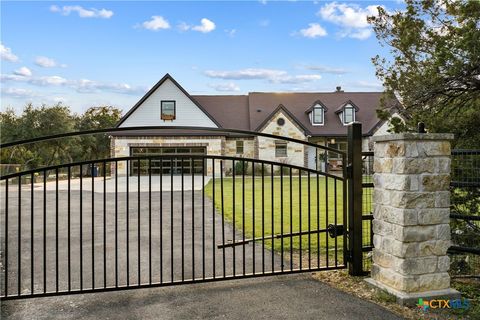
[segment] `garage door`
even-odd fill
[[[130,152],[131,156],[146,156],[169,155],[174,155],[178,154],[185,155],[201,155],[206,154],[206,147],[131,147]],[[182,158],[164,158],[162,159],[151,159],[151,174],[171,174],[173,168],[173,174],[182,174]],[[183,158],[183,174],[190,174],[192,169],[192,160],[193,162],[193,174],[203,174],[203,159],[193,159]],[[140,160],[140,167],[137,160],[132,160],[130,170],[131,175],[138,175],[138,171],[140,168],[140,174],[148,174],[148,160]]]

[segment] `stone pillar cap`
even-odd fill
[[[394,141],[403,140],[454,140],[454,134],[448,133],[400,133],[398,134],[393,134],[377,136],[373,136],[371,141],[378,142]]]

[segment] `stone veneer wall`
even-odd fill
[[[257,136],[258,150],[258,159],[272,161],[294,165],[301,166],[306,166],[305,158],[306,146],[298,143],[291,142],[287,142],[287,157],[276,157],[275,150],[275,142],[276,140],[284,142],[285,140]],[[302,140],[306,140],[306,137],[301,129],[286,115],[279,111],[277,114],[273,116],[267,125],[263,128],[262,132],[280,136],[281,137],[287,137]],[[285,123],[283,126],[279,126],[276,121],[280,118],[285,119]]]
[[[411,133],[374,137],[374,213],[373,227],[374,237],[373,263],[370,282],[379,287],[388,291],[396,296],[399,303],[413,303],[415,299],[439,296],[451,296],[459,293],[450,288],[450,278],[448,273],[450,262],[446,252],[450,245],[450,228],[449,224],[450,204],[450,141],[454,135],[446,134],[415,134]]]
[[[243,138],[239,137],[237,138],[233,138],[227,137],[225,140],[225,145],[224,154],[227,156],[239,157],[250,158],[255,158],[255,142],[254,138]],[[236,154],[236,141],[243,140],[244,142],[244,154]],[[226,172],[232,170],[232,161],[227,160],[224,165]],[[251,169],[251,164],[248,164],[248,169]]]

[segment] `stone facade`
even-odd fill
[[[410,303],[420,298],[455,295],[459,293],[450,289],[449,262],[447,251],[450,245],[449,207],[450,159],[450,141],[454,136],[446,134],[399,134],[374,137],[374,192],[373,196],[374,210],[373,230],[374,234],[373,265],[369,282],[395,295],[400,303]]]
[[[241,157],[246,158],[255,158],[255,138],[246,138],[242,137],[234,138],[227,137],[225,140],[225,144],[224,155],[229,156]],[[237,141],[243,141],[243,153],[239,154],[237,152]],[[232,161],[227,161],[225,164],[225,169],[227,173],[232,170]]]
[[[307,148],[302,144],[287,141],[278,139],[278,142],[287,142],[287,157],[276,157],[276,146],[277,140],[270,138],[258,136],[257,138],[258,148],[258,158],[262,160],[266,160],[300,166],[307,166],[306,159]],[[303,131],[290,117],[280,110],[277,114],[274,115],[260,132],[281,136],[279,137],[286,137],[306,141],[307,139]],[[281,118],[285,120],[284,125],[280,125],[276,122]]]

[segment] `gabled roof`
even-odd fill
[[[313,126],[308,113],[316,104],[320,104],[326,109],[341,111],[346,104],[351,104],[356,110],[356,121],[362,122],[362,134],[371,135],[384,123],[376,116],[376,111],[380,106],[383,93],[379,92],[282,92],[252,92],[245,95],[190,95],[167,73],[120,121],[117,126],[121,125],[162,83],[169,79],[200,109],[216,124],[220,127],[252,131],[259,130],[281,109],[293,122],[311,136],[346,136],[346,129],[336,112],[325,113],[324,126]],[[387,107],[399,105],[398,99],[392,98],[387,101]]]
[[[306,134],[310,133],[309,132],[307,128],[283,105],[279,104],[277,108],[268,116],[265,119],[255,130],[256,131],[262,131],[269,122],[275,115],[281,111],[282,112],[289,117],[292,122],[297,125],[302,129],[303,129]]]
[[[350,100],[349,100],[345,102],[334,112],[337,114],[341,112],[343,112],[344,108],[348,105],[351,105],[355,110],[357,113],[359,110],[359,108]]]
[[[167,79],[173,82],[175,86],[176,86],[201,110],[219,127],[221,126],[214,117],[211,116],[204,107],[200,104],[180,85],[171,75],[167,73],[164,77],[157,82],[134,106],[122,117],[115,127],[119,127],[136,109],[158,89]]]
[[[333,112],[329,112],[325,113],[325,120],[323,126],[316,126],[312,125],[309,115],[305,113],[306,108],[319,100],[330,110],[335,110],[342,106],[348,101],[353,102],[358,111],[356,114],[356,121],[362,122],[362,132],[365,136],[371,134],[371,131],[380,121],[376,114],[376,109],[380,108],[380,102],[383,92],[293,92],[284,93],[272,92],[253,92],[248,94],[248,101],[250,128],[253,130],[259,126],[276,109],[279,104],[283,104],[290,113],[307,129],[311,136],[346,136],[346,128],[339,117]],[[388,104],[398,103],[398,100],[393,100]]]
[[[327,113],[328,109],[320,100],[316,100],[305,112],[307,114],[308,114],[318,105],[320,105],[324,110],[325,113],[326,111]]]

